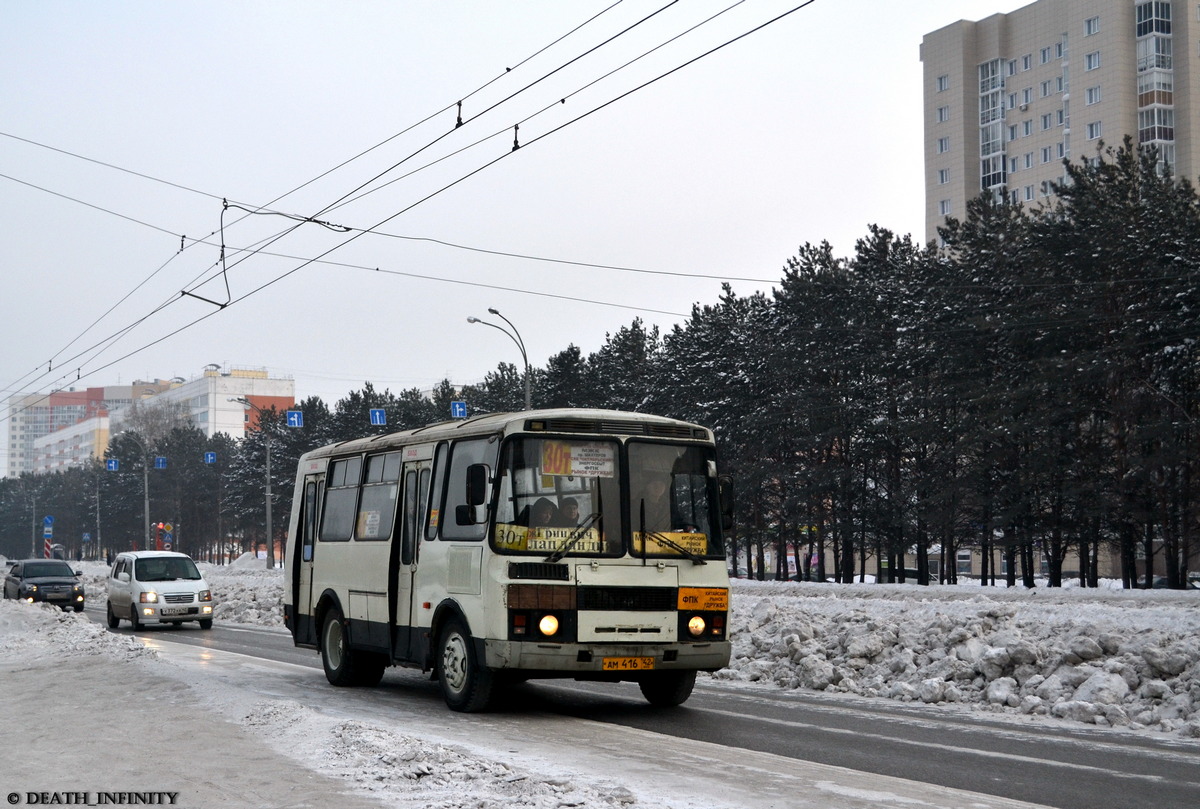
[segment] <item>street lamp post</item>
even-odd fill
[[[271,476],[271,449],[270,434],[263,423],[262,418],[266,411],[243,397],[229,399],[252,409],[259,414],[260,431],[264,437],[265,455],[265,508],[267,551],[267,563],[268,569],[274,569],[275,565],[274,556],[274,543],[272,529],[272,499]]]
[[[508,329],[496,324],[471,316],[467,318],[467,323],[477,323],[497,329],[506,335],[517,345],[523,360],[524,370],[525,410],[531,410],[531,374],[525,346],[518,330],[511,321],[494,308],[489,308],[488,312],[502,319],[508,325]]]

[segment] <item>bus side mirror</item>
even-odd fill
[[[455,510],[455,522],[459,525],[468,525],[479,524],[486,521],[486,505],[488,498],[488,488],[489,470],[487,464],[471,464],[466,471],[466,480],[465,505],[458,505]]]
[[[732,530],[734,523],[734,506],[735,502],[732,478],[728,476],[720,476],[718,480],[719,502],[722,530],[727,531]]]

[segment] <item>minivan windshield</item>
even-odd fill
[[[191,558],[182,556],[180,557],[154,557],[135,560],[134,578],[138,581],[198,580],[202,578],[195,564]]]

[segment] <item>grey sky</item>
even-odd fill
[[[0,391],[47,391],[198,374],[207,363],[266,369],[296,378],[297,396],[320,395],[330,404],[368,379],[381,389],[427,388],[442,378],[474,383],[501,361],[520,362],[515,347],[493,330],[465,322],[495,306],[519,327],[536,366],[573,341],[588,353],[637,315],[668,330],[697,303],[713,302],[725,277],[742,293],[770,287],[801,243],[826,239],[845,255],[870,222],[922,237],[921,76],[918,48],[923,34],[960,18],[976,19],[1023,4],[996,0],[818,0],[771,26],[561,129],[568,122],[797,5],[802,0],[748,0],[713,22],[585,90],[587,84],[735,2],[687,0],[510,99],[513,94],[668,3],[627,0],[532,60],[526,59],[613,3],[595,2],[148,2],[101,3],[6,0],[0,30],[0,187],[0,288],[5,305],[0,322]],[[279,217],[224,211],[225,273],[221,273],[222,199],[364,229],[378,225],[384,235],[344,233]],[[419,238],[502,252],[654,271],[629,272],[535,261],[449,247]],[[370,195],[324,210],[379,175]],[[276,202],[277,198],[382,142],[381,146]],[[184,187],[174,187],[63,154],[67,152]],[[462,99],[465,124],[455,130],[455,102]],[[138,323],[103,351],[92,347]],[[394,137],[440,109],[432,121]]]

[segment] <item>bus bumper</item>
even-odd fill
[[[485,666],[499,670],[521,670],[622,676],[653,670],[683,670],[716,671],[728,665],[731,654],[731,643],[727,641],[646,647],[634,644],[609,644],[522,642],[499,640],[486,640],[484,644]],[[619,660],[621,668],[613,668]]]

